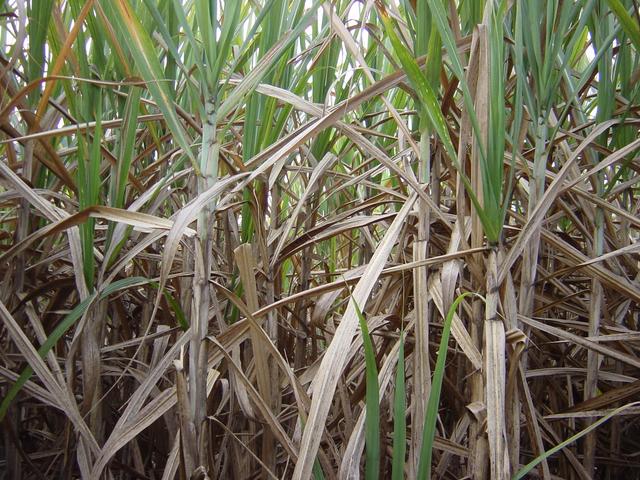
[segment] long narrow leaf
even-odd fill
[[[628,409],[640,405],[640,402],[633,402],[617,408],[590,425],[586,428],[568,438],[564,441],[540,455],[519,470],[513,478],[515,480],[519,480],[526,477],[528,473],[544,460],[591,432],[604,423]]]
[[[465,292],[457,297],[447,312],[442,331],[441,341],[437,355],[436,366],[434,371],[432,385],[426,412],[418,470],[417,478],[420,480],[430,479],[431,471],[432,453],[442,384],[443,380],[449,340],[451,325],[458,306],[465,297],[472,295],[479,295],[473,292]]]
[[[393,409],[394,426],[393,437],[392,464],[392,480],[404,480],[404,469],[406,450],[406,419],[405,415],[406,407],[405,376],[404,347],[404,332],[401,332],[395,383]]]
[[[375,353],[368,329],[367,322],[355,300],[353,300],[356,312],[358,317],[362,335],[365,358],[366,393],[365,397],[366,415],[365,441],[366,451],[365,476],[366,480],[376,480],[379,478],[380,460],[380,419],[378,369],[377,369]]]

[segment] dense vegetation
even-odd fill
[[[640,478],[640,371],[639,156],[640,21],[637,0],[63,0],[5,0],[0,6],[0,423],[0,478],[236,478],[521,478]]]

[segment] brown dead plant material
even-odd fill
[[[637,478],[640,474],[640,243],[640,139],[640,26],[636,0],[442,1],[258,0],[254,1],[6,0],[0,12],[0,479],[80,478],[137,479],[211,478],[258,479],[417,478],[419,473],[436,478]]]

